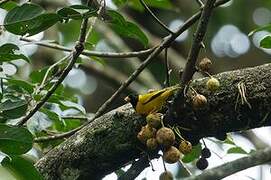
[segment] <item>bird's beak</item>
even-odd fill
[[[123,99],[127,102],[130,102],[131,100],[131,98],[127,96],[128,97],[126,97]]]

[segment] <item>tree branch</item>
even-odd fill
[[[123,52],[119,53],[111,52],[101,52],[95,51],[85,50],[80,54],[87,56],[91,56],[109,58],[127,58],[144,56],[150,54],[154,49],[155,48],[150,48],[148,49],[139,51],[129,52]],[[63,51],[70,52],[72,51],[72,49],[53,43],[49,43],[41,41],[36,41],[29,38],[23,37],[21,37],[20,40],[33,43],[37,45],[45,47]]]
[[[202,46],[202,42],[206,33],[209,20],[210,17],[214,6],[215,0],[207,0],[206,4],[204,5],[202,14],[201,15],[200,21],[197,28],[193,42],[192,46],[190,49],[186,64],[184,70],[182,74],[181,81],[184,85],[185,84],[191,80],[196,70],[196,63],[198,55]]]
[[[68,139],[63,143],[52,150],[36,163],[36,167],[46,179],[66,179],[74,177],[81,178],[85,178],[100,179],[107,174],[119,168],[128,162],[140,157],[140,151],[138,147],[142,145],[137,141],[136,136],[145,120],[144,118],[136,114],[130,104],[126,104],[102,116],[86,126]],[[220,81],[221,85],[220,89],[213,94],[206,89],[205,85],[208,78],[199,79],[192,82],[191,86],[199,92],[207,97],[208,101],[208,107],[196,111],[190,108],[188,103],[186,108],[180,112],[181,116],[173,120],[177,125],[191,129],[188,131],[182,131],[182,136],[190,141],[204,137],[216,136],[218,133],[244,130],[271,125],[271,116],[266,117],[267,113],[271,112],[271,84],[270,80],[271,72],[271,64],[267,64],[261,66],[222,73],[214,76]],[[247,92],[247,98],[253,109],[239,103],[235,109],[236,100],[239,92],[237,86],[239,82],[243,82],[246,86]]]
[[[251,167],[263,164],[268,162],[271,161],[271,147],[262,150],[259,150],[249,156],[238,159],[231,162],[226,163],[222,165],[205,171],[201,174],[197,176],[192,176],[188,178],[183,179],[186,180],[218,180],[226,177],[235,173]]]

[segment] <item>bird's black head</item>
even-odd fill
[[[135,109],[138,101],[138,97],[139,99],[138,95],[130,94],[132,95],[127,96],[125,99],[126,102],[130,102]]]

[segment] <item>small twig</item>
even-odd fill
[[[2,77],[0,82],[1,84],[1,93],[3,97],[4,92],[4,88],[3,79]]]
[[[165,30],[171,34],[174,34],[174,32],[169,29],[158,17],[154,14],[144,1],[145,0],[140,0],[140,2],[151,16],[152,16],[157,23],[162,26]]]
[[[40,87],[43,87],[46,81],[48,76],[52,69],[63,62],[68,59],[68,61],[71,57],[72,58],[71,54],[68,54],[68,55],[58,61],[49,67],[44,76],[42,81],[40,85]]]
[[[165,75],[165,80],[164,85],[165,87],[169,87],[170,85],[170,73],[168,61],[168,48],[165,48],[165,72],[166,70]]]
[[[191,172],[184,163],[180,160],[178,162],[180,163],[181,169],[182,167],[184,171],[186,176],[190,176],[193,174]]]
[[[88,120],[88,117],[82,116],[81,116],[62,116],[61,119],[67,119],[65,120],[70,119],[85,120],[83,121]]]
[[[237,85],[237,86],[239,93],[237,97],[237,101],[235,106],[235,110],[237,108],[237,104],[239,99],[239,95],[241,98],[241,104],[244,105],[246,103],[249,108],[252,109],[252,108],[251,104],[247,101],[246,96],[246,88],[243,82],[239,82]]]
[[[204,3],[200,0],[196,0],[200,7],[201,8],[205,7],[204,6]]]
[[[139,57],[150,54],[150,53],[154,51],[154,48],[150,48],[148,49],[139,51],[129,52],[123,52],[119,53],[111,52],[101,52],[95,51],[85,50],[80,54],[87,56],[103,57],[108,58],[124,58]],[[72,52],[73,50],[64,46],[58,45],[58,44],[42,42],[40,41],[31,40],[31,39],[25,37],[21,37],[20,40],[28,42],[31,42],[40,46],[41,46],[54,49],[68,52]]]

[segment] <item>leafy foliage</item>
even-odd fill
[[[0,62],[6,62],[19,59],[22,59],[28,62],[29,62],[29,58],[22,54],[17,54],[19,53],[15,52],[19,50],[19,47],[14,44],[8,43],[6,44],[5,44],[1,46],[0,47]]]
[[[1,165],[13,173],[15,176],[16,177],[21,180],[43,180],[43,178],[35,168],[31,162],[25,158],[21,156],[9,156],[11,157],[7,157],[2,160]]]
[[[117,11],[109,10],[107,12],[110,17],[111,18],[109,22],[112,29],[117,33],[122,36],[127,37],[134,38],[138,40],[145,46],[149,45],[148,44],[148,39],[146,35],[144,33],[138,26],[133,23],[129,21],[126,21],[124,17],[119,13]]]
[[[5,28],[10,32],[17,35],[24,35],[26,34],[33,35],[43,31],[56,23],[62,19],[57,14],[53,13],[47,13],[38,5],[30,3],[25,3],[20,6],[16,7],[9,11],[5,18],[4,23]]]
[[[0,150],[5,153],[9,155],[16,155],[23,154],[27,152],[32,148],[33,140],[32,134],[25,128],[19,127],[14,127],[2,124],[0,124]]]

